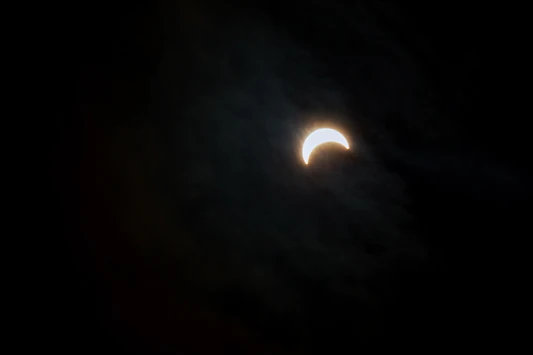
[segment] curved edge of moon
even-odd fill
[[[328,128],[324,128],[316,130],[309,135],[304,142],[302,149],[302,154],[305,164],[308,164],[309,158],[314,149],[318,146],[324,143],[332,142],[341,144],[347,149],[349,149],[349,145],[348,142],[344,136],[336,130]]]

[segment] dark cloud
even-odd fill
[[[96,285],[116,293],[111,303],[130,331],[170,347],[182,345],[171,327],[185,327],[179,321],[182,311],[195,320],[183,338],[199,336],[196,331],[207,324],[219,335],[228,323],[233,331],[226,342],[245,343],[233,334],[308,351],[352,343],[370,344],[397,336],[407,342],[409,333],[437,338],[425,325],[436,319],[448,320],[457,313],[446,313],[460,302],[454,294],[455,273],[468,243],[458,235],[480,232],[483,218],[499,215],[524,195],[524,181],[513,168],[468,141],[458,113],[468,108],[467,68],[456,79],[463,95],[446,95],[432,71],[449,67],[436,59],[430,42],[402,10],[383,5],[342,5],[311,3],[295,11],[270,4],[235,9],[180,2],[153,10],[142,9],[124,20],[118,35],[107,40],[112,60],[98,59],[84,78],[79,114],[82,120],[81,191],[83,242],[77,244],[85,258],[82,263]],[[309,167],[303,164],[299,150],[307,133],[321,125],[337,126],[352,142],[350,152],[329,147],[316,152]],[[149,324],[157,324],[157,331],[151,334]],[[474,210],[486,214],[482,217],[472,216]],[[134,299],[122,306],[123,298]]]

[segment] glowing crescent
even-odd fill
[[[343,145],[346,149],[350,149],[348,143],[345,137],[337,131],[332,129],[326,128],[322,128],[324,129],[319,129],[311,133],[306,139],[303,145],[302,153],[303,157],[305,163],[308,164],[309,158],[312,152],[318,145],[329,142],[334,142]]]

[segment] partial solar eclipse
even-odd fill
[[[342,134],[335,130],[326,128],[316,130],[309,135],[306,139],[303,145],[302,154],[305,163],[308,164],[310,155],[315,148],[320,145],[324,143],[332,142],[341,144],[347,149],[349,149],[349,145],[346,139]]]

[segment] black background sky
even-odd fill
[[[492,10],[435,3],[400,6],[378,1],[342,2],[257,1],[253,2],[156,1],[109,6],[93,2],[77,2],[50,23],[50,55],[59,89],[56,99],[59,120],[50,152],[53,187],[49,194],[60,203],[46,208],[59,217],[49,221],[55,241],[43,285],[42,343],[64,353],[165,353],[204,354],[350,353],[364,348],[411,347],[430,349],[477,342],[501,314],[493,303],[498,254],[485,255],[486,247],[505,244],[506,236],[524,233],[527,190],[524,163],[525,137],[518,118],[497,116],[486,93],[503,88],[486,84],[498,75],[484,65],[500,46]],[[309,166],[301,163],[300,149],[307,132],[323,124],[338,127],[354,146],[349,154],[331,145],[315,153]]]

